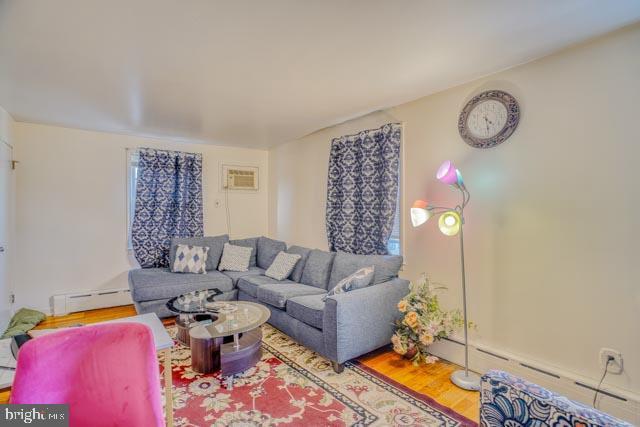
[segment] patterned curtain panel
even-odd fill
[[[132,244],[135,256],[141,267],[167,267],[169,263],[169,247],[171,237],[203,236],[202,166],[202,158],[201,154],[159,150],[145,148],[140,150],[139,156],[134,219],[132,226]]]
[[[332,140],[329,165],[326,222],[329,245],[332,251],[342,251],[357,254],[387,254],[387,243],[391,234],[396,211],[396,203],[398,195],[398,182],[401,130],[401,124],[388,124],[376,129],[363,131],[355,135],[344,136]]]

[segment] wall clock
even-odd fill
[[[520,113],[519,105],[513,96],[503,91],[497,90],[489,90],[475,96],[466,104],[459,116],[458,129],[461,136],[468,145],[478,148],[490,148],[500,144],[511,136],[519,123]]]

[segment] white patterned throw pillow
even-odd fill
[[[207,247],[195,246],[183,244],[178,244],[177,246],[175,260],[171,268],[171,272],[182,273],[187,273],[206,274],[206,261],[208,256],[209,248]]]
[[[323,298],[323,301],[326,301],[327,297],[337,294],[348,292],[352,290],[363,288],[368,286],[372,283],[374,276],[374,265],[369,267],[365,267],[360,269],[354,273],[339,281],[334,288],[329,291]]]
[[[296,254],[292,254],[280,251],[265,273],[265,276],[270,277],[277,280],[283,280],[289,277],[302,255]]]
[[[250,247],[238,246],[225,243],[220,263],[218,267],[218,271],[236,271],[243,272],[248,270],[253,249]]]

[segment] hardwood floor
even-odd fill
[[[415,366],[392,351],[386,351],[364,356],[360,360],[363,364],[387,376],[413,390],[426,395],[472,420],[477,422],[479,414],[479,393],[461,390],[450,382],[449,377],[452,372],[460,368],[456,365],[442,360],[430,366]],[[39,324],[37,329],[64,327],[79,324],[89,324],[122,317],[132,316],[136,314],[133,306],[118,307],[81,312],[59,317],[49,317]],[[0,403],[8,403],[10,391],[2,391],[0,395]],[[172,318],[162,322],[168,325],[173,323]]]
[[[478,422],[479,414],[479,393],[463,390],[452,384],[449,378],[452,372],[461,368],[459,366],[446,361],[439,361],[431,365],[421,365],[417,367],[391,350],[375,354],[363,356],[359,359],[362,363],[413,390],[428,396],[445,406],[450,408],[473,421]]]

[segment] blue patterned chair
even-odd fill
[[[537,385],[502,371],[493,370],[488,372],[482,377],[480,403],[480,426],[567,427],[575,426],[588,427],[633,426],[593,408],[574,401],[545,389]]]

